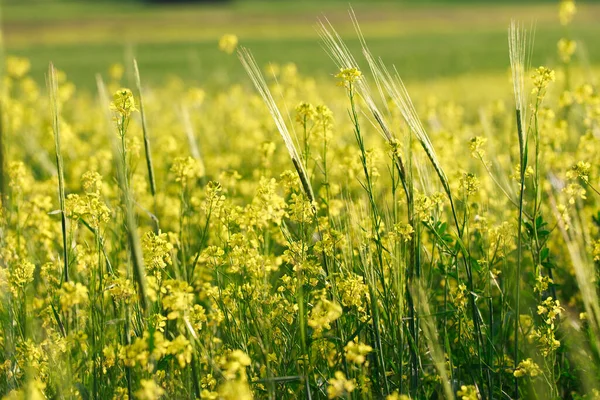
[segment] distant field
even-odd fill
[[[80,86],[91,88],[94,84],[94,73],[105,72],[111,63],[123,61],[134,55],[138,58],[145,80],[158,83],[171,74],[208,85],[245,79],[237,59],[217,51],[217,40],[223,33],[236,33],[242,44],[252,49],[259,63],[276,62],[296,62],[301,72],[309,72],[318,78],[332,73],[333,65],[321,48],[314,26],[319,17],[327,17],[348,41],[351,50],[356,50],[358,45],[347,14],[347,3],[338,1],[310,2],[239,2],[224,6],[181,5],[177,6],[146,6],[136,3],[85,3],[9,4],[3,8],[5,44],[9,53],[27,56],[33,61],[33,73],[41,82],[49,60],[66,71],[71,79]],[[555,4],[496,4],[400,5],[389,2],[360,2],[354,6],[364,32],[374,53],[395,64],[407,80],[419,80],[473,73],[504,72],[508,68],[506,37],[506,28],[511,18],[537,22],[534,63],[554,64],[556,43],[563,33],[557,20]],[[581,41],[590,63],[600,63],[600,53],[593,44],[600,35],[600,5],[582,5],[572,34]]]

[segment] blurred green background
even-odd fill
[[[159,83],[173,75],[208,86],[246,79],[237,57],[218,51],[218,39],[225,33],[237,34],[241,44],[252,49],[259,64],[295,62],[302,73],[324,78],[336,72],[334,66],[322,48],[314,27],[319,18],[327,18],[347,41],[351,50],[358,50],[358,42],[348,15],[348,0],[299,0],[183,2],[151,0],[89,1],[43,0],[4,0],[2,8],[4,42],[7,53],[31,58],[34,78],[43,81],[48,62],[52,61],[80,87],[94,88],[96,72],[106,74],[110,65],[137,57],[145,82]],[[533,64],[557,65],[556,43],[565,33],[558,21],[558,1],[432,1],[407,0],[403,1],[359,0],[351,2],[373,54],[396,66],[405,80],[423,80],[470,74],[504,73],[508,69],[507,28],[511,18],[537,22]],[[596,45],[600,32],[600,4],[578,2],[577,14],[569,35],[579,41],[584,63],[594,65],[600,63],[600,50]]]

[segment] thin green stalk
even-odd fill
[[[140,112],[143,134],[144,145],[145,155],[148,173],[148,177],[150,186],[150,190],[153,197],[156,195],[156,191],[155,178],[151,153],[150,142],[146,120],[144,109],[143,97],[142,95],[141,80],[137,60],[134,59],[133,62],[136,85],[137,90],[139,99]]]
[[[309,133],[307,127],[307,121],[308,117],[305,115],[303,118],[302,124],[303,130],[303,145],[304,149],[303,153],[304,165],[306,171],[308,171],[308,166],[310,154]]]
[[[520,158],[520,180],[519,203],[518,225],[517,248],[517,259],[516,286],[516,296],[515,335],[514,361],[516,366],[518,364],[519,350],[519,343],[518,339],[519,333],[520,305],[520,295],[522,260],[522,230],[523,216],[524,198],[525,180],[526,158],[526,152],[522,122],[521,109],[516,109],[516,117],[519,140]],[[518,399],[519,396],[519,385],[518,378],[515,376],[515,394]]]
[[[52,117],[52,125],[54,138],[56,162],[58,175],[59,196],[59,200],[61,215],[61,222],[63,245],[63,278],[64,282],[69,282],[69,262],[67,240],[67,223],[65,207],[65,191],[64,176],[63,161],[61,151],[60,129],[59,120],[59,111],[58,86],[55,68],[50,62],[48,76],[48,89],[50,97]]]
[[[327,136],[328,131],[326,126],[327,125],[323,124],[323,143],[322,160],[323,178],[323,182],[322,184],[325,188],[325,202],[326,210],[328,221],[331,225],[330,204],[330,191],[329,174],[327,162],[327,147],[328,143]]]
[[[303,287],[304,283],[303,272],[301,268],[298,268],[297,275],[298,282],[297,293],[297,301],[299,309],[299,319],[301,338],[301,348],[303,360],[302,359],[303,375],[303,382],[305,386],[306,396],[307,400],[311,400],[312,398],[308,366],[309,357],[307,341],[307,321],[305,308],[304,291]],[[302,246],[302,251],[304,254],[305,248],[305,235],[304,233],[305,225],[303,220],[301,224]]]
[[[243,48],[238,51],[238,56],[247,73],[253,82],[257,90],[267,106],[272,117],[285,144],[291,159],[297,172],[305,193],[309,201],[314,205],[315,201],[314,193],[311,185],[310,180],[303,163],[280,112],[262,75],[261,71],[249,50]]]
[[[134,201],[132,192],[129,185],[129,176],[125,138],[130,119],[130,113],[135,110],[134,105],[128,97],[133,95],[127,90],[125,93],[121,92],[115,101],[124,103],[122,104],[112,104],[116,107],[117,121],[117,132],[120,143],[118,142],[113,130],[109,130],[109,138],[112,145],[114,157],[116,161],[117,179],[124,208],[124,224],[126,229],[127,237],[133,270],[134,279],[138,287],[140,303],[143,312],[146,313],[149,305],[148,303],[146,279],[144,263],[139,236],[137,229],[137,217],[134,208]],[[101,78],[97,75],[97,83],[100,99],[107,111],[110,109],[107,98],[104,83]],[[107,119],[109,119],[108,112]]]
[[[372,216],[372,229],[376,239],[379,265],[381,269],[381,275],[382,287],[385,292],[386,286],[383,276],[383,262],[382,255],[384,250],[381,243],[380,230],[381,221],[374,197],[373,184],[367,163],[367,157],[362,134],[360,128],[354,95],[354,91],[352,82],[348,82],[348,94],[351,109],[350,114],[354,128],[354,132],[357,143],[361,152],[361,161],[365,178],[365,183],[363,186],[368,195]],[[383,381],[384,385],[385,394],[390,394],[389,385],[386,373],[385,360],[384,356],[379,323],[379,308],[377,302],[377,296],[372,283],[369,287],[371,298],[373,318],[373,326],[377,348],[379,369],[380,376]]]
[[[405,291],[409,308],[409,321],[408,326],[412,343],[409,347],[411,366],[410,392],[413,396],[417,396],[419,371],[419,357],[418,353],[419,341],[419,327],[418,314],[412,293],[412,287],[415,272],[418,268],[419,258],[419,248],[418,239],[414,231],[410,241],[409,264],[408,275],[405,284],[406,286]],[[413,162],[413,152],[412,141],[409,136],[407,139],[408,145],[408,169],[409,177],[407,181],[407,188],[406,192],[407,196],[408,215],[411,225],[415,229],[416,222],[415,220],[414,197]]]
[[[5,94],[8,95],[8,89],[3,85],[4,78],[0,87],[0,210],[7,205],[5,203],[7,200],[7,187],[6,162],[7,162],[5,154],[6,139],[4,121],[3,117]],[[0,37],[0,77],[4,77],[5,73],[4,67],[6,60],[5,56],[3,34]],[[0,11],[0,17],[2,16]]]
[[[5,135],[3,119],[3,99],[0,94],[0,209],[6,206],[6,195],[7,197],[6,188],[7,183],[6,180],[6,171],[5,148]]]

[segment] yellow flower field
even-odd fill
[[[112,67],[107,80],[98,75],[94,92],[79,90],[60,69],[50,64],[45,88],[32,79],[30,60],[7,54],[0,94],[0,348],[0,394],[3,399],[337,399],[600,399],[600,311],[598,269],[600,262],[600,101],[596,70],[575,65],[580,44],[569,34],[577,9],[573,0],[561,0],[556,13],[565,35],[555,46],[558,65],[528,65],[533,34],[527,24],[510,24],[505,55],[512,69],[501,77],[473,76],[417,88],[414,99],[401,80],[401,72],[371,53],[356,24],[362,50],[352,54],[327,20],[317,28],[331,60],[329,82],[320,82],[290,64],[259,63],[235,35],[226,34],[215,46],[239,60],[248,75],[247,85],[232,84],[209,90],[174,78],[161,85],[146,85],[136,61]],[[506,88],[512,89],[514,97],[495,96]],[[124,70],[133,71],[134,80],[127,80]]]

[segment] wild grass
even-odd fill
[[[600,217],[598,210],[600,99],[593,75],[574,73],[581,58],[579,42],[572,42],[573,2],[564,0],[559,8],[564,35],[555,64],[530,69],[525,59],[529,48],[518,23],[511,24],[504,66],[511,65],[513,81],[471,78],[471,90],[515,92],[488,102],[466,101],[461,92],[433,93],[419,100],[407,88],[402,65],[395,66],[373,47],[359,25],[360,12],[349,12],[359,46],[354,50],[326,18],[318,27],[332,76],[327,84],[300,73],[294,64],[270,64],[262,70],[249,48],[239,48],[237,61],[249,76],[246,87],[232,83],[213,90],[172,81],[159,87],[142,81],[138,65],[114,67],[107,82],[98,74],[94,96],[84,95],[61,71],[50,66],[46,93],[30,75],[31,63],[15,56],[7,57],[1,103],[5,186],[0,221],[0,392],[2,398],[164,399],[168,398],[247,399],[251,398],[448,399],[594,399],[600,391],[600,306],[598,294],[598,261],[600,257]],[[134,91],[126,88],[130,68]]]

